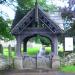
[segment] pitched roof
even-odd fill
[[[32,9],[32,10],[27,13],[27,15],[26,15],[13,27],[11,31],[13,34],[16,33],[20,32],[21,31],[22,31],[29,26],[31,22],[35,22],[35,18],[36,18],[35,14],[38,12],[38,17],[41,22],[47,26],[48,29],[49,27],[50,31],[52,31],[54,33],[63,33],[63,31],[61,27],[57,25],[57,23],[53,21],[50,17],[51,16],[47,16],[47,14],[38,6]],[[36,9],[38,9],[38,11],[36,13]]]

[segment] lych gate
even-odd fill
[[[24,53],[26,50],[26,45],[28,40],[32,37],[38,35],[44,36],[48,37],[51,41],[52,49],[52,51],[55,57],[56,56],[58,55],[58,36],[63,33],[63,30],[55,23],[45,14],[47,13],[43,11],[39,6],[37,2],[36,1],[35,8],[32,9],[32,10],[27,13],[28,14],[24,16],[17,24],[17,25],[14,26],[11,31],[14,36],[16,37],[17,43],[16,56],[18,56],[18,60],[16,61],[19,61],[19,57],[21,57],[21,45],[22,41],[24,45]],[[21,64],[21,63],[22,62],[18,63]]]

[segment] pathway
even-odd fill
[[[67,73],[54,71],[43,71],[45,72],[42,71],[37,72],[39,71],[36,72],[35,71],[33,72],[28,72],[24,71],[26,72],[22,71],[12,71],[8,72],[0,72],[0,75],[75,75],[75,73]]]

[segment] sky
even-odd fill
[[[13,19],[15,15],[15,12],[9,7],[4,5],[0,5],[0,10],[3,11],[4,11],[5,16],[10,17],[8,18]],[[7,14],[7,15],[6,16],[6,14]]]
[[[57,6],[57,7],[61,6],[62,7],[68,7],[69,6],[68,1],[69,0],[48,0],[46,1],[50,4],[51,3]]]
[[[4,11],[3,12],[8,14],[6,15],[8,15],[10,19],[14,19],[15,14],[14,10],[13,10],[9,7],[4,5],[0,5],[0,11]],[[47,0],[48,5],[49,4],[52,3],[59,7],[59,6],[64,7],[64,6],[68,7],[68,3],[66,2],[69,0],[63,0],[65,1],[61,0]]]

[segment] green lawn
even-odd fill
[[[68,65],[70,66],[65,66],[61,68],[61,71],[66,72],[68,72],[75,73],[75,66],[73,65]]]
[[[40,49],[38,46],[38,48],[34,47],[36,48],[27,48],[27,54],[30,55],[34,55],[38,54],[38,53]],[[4,48],[3,53],[3,55],[8,57],[9,55],[9,53],[8,48]],[[51,52],[51,47],[45,47],[45,53],[48,54]],[[13,50],[11,50],[11,56],[14,57],[15,55],[15,51]],[[58,51],[62,52],[64,50],[61,48],[60,47]],[[21,49],[22,54],[23,53],[23,49]]]
[[[9,53],[8,48],[4,48],[3,53],[4,56],[8,57],[9,55]],[[13,51],[11,51],[11,56],[14,57],[15,56],[15,52]]]
[[[27,48],[27,54],[30,55],[34,55],[38,54],[38,53],[40,49],[41,48]],[[4,56],[8,57],[9,55],[9,53],[8,48],[4,48],[3,53]],[[45,47],[45,51],[47,55],[48,54],[51,52],[51,48],[49,47]],[[14,57],[15,56],[15,52],[11,50],[11,56]],[[22,48],[22,52],[23,54],[23,50]]]
[[[28,47],[27,52],[29,55],[34,55],[38,54],[38,53],[40,49],[41,48],[29,48]],[[49,47],[45,47],[45,51],[47,55],[48,54],[51,52],[51,48]]]
[[[39,52],[39,48],[28,48],[27,50],[27,54],[30,55],[35,55]]]

